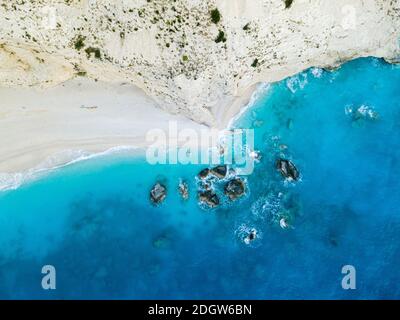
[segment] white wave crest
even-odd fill
[[[321,78],[322,75],[324,71],[322,68],[314,67],[312,69],[311,67],[311,72],[314,77],[317,78]]]
[[[293,76],[287,79],[286,84],[290,91],[293,93],[300,89],[301,91],[308,83],[308,78],[307,73],[302,73],[295,76]]]
[[[263,95],[269,90],[271,86],[270,83],[260,83],[257,87],[256,89],[251,96],[249,102],[244,106],[240,109],[239,113],[230,120],[227,127],[229,129],[231,129],[234,125],[248,109],[254,106],[255,104],[260,98]]]

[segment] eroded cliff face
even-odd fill
[[[400,11],[400,0],[157,0],[35,0],[2,0],[0,8],[0,86],[54,86],[76,76],[89,77],[103,81],[128,82],[138,86],[155,99],[160,107],[172,113],[180,113],[200,123],[215,125],[217,111],[228,107],[234,97],[239,96],[249,87],[260,81],[276,81],[312,66],[333,67],[353,58],[365,56],[375,56],[394,61],[399,57]]]

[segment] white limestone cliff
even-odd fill
[[[48,87],[54,86],[74,77],[82,76],[108,82],[128,82],[140,87],[163,109],[175,114],[179,113],[198,122],[213,126],[220,126],[227,114],[231,116],[236,113],[235,100],[244,95],[257,83],[263,81],[271,82],[280,80],[312,66],[335,67],[348,60],[366,56],[381,57],[395,63],[400,56],[399,42],[400,30],[400,0],[183,0],[36,0],[3,0],[0,6],[0,85],[9,87],[26,86]],[[221,16],[219,21],[212,21],[210,12],[217,8]]]

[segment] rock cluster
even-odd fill
[[[299,172],[295,166],[290,160],[282,159],[278,159],[276,162],[276,166],[279,171],[284,178],[289,180],[290,181],[296,181],[298,180],[300,175]]]
[[[220,203],[220,202],[219,198],[216,193],[210,190],[205,190],[207,191],[203,191],[199,192],[199,197],[200,203],[203,203],[207,205],[208,207],[213,208],[217,207]]]
[[[202,179],[206,179],[208,176],[210,172],[210,169],[206,168],[202,170],[201,170],[198,175],[199,178]]]
[[[227,179],[228,173],[228,169],[227,165],[219,165],[212,168],[206,168],[200,171],[198,175],[200,181],[200,185],[201,189],[198,194],[200,203],[212,208],[219,206],[220,202],[220,196],[213,190],[214,184],[224,183],[224,187],[223,186],[224,194],[232,201],[234,201],[241,197],[245,194],[245,183],[240,177],[228,178],[231,180],[224,182],[224,179]]]

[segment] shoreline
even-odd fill
[[[123,83],[104,83],[84,78],[76,78],[55,87],[42,90],[34,88],[0,88],[0,93],[3,99],[0,111],[0,135],[4,137],[6,142],[0,145],[0,174],[17,174],[41,167],[50,161],[56,166],[62,165],[72,160],[74,154],[97,154],[116,147],[142,148],[151,143],[146,141],[146,135],[149,130],[154,129],[168,130],[169,121],[175,121],[179,128],[187,128],[199,130],[205,127],[180,115],[172,115],[160,109],[153,100],[137,87]]]
[[[179,129],[193,129],[198,132],[208,128],[180,115],[173,115],[161,110],[151,98],[139,88],[129,84],[97,82],[87,78],[75,78],[55,87],[42,90],[31,88],[8,88],[0,87],[0,93],[3,99],[3,105],[0,110],[0,135],[7,138],[7,143],[0,145],[0,191],[19,184],[16,180],[25,180],[24,177],[45,171],[50,171],[79,161],[124,149],[144,149],[153,142],[146,141],[146,133],[152,129],[160,129],[167,133],[170,121],[175,121]],[[235,98],[227,99],[224,104],[213,110],[217,125],[211,129],[225,130],[230,128],[251,105],[257,100],[258,96],[268,90],[270,83],[260,81],[250,86]]]
[[[216,119],[218,129],[222,130],[230,127],[236,119],[238,119],[247,109],[256,97],[253,97],[258,94],[258,90],[268,90],[261,87],[265,85],[269,86],[274,83],[276,83],[295,76],[307,71],[308,69],[316,68],[331,72],[340,69],[345,64],[358,59],[377,59],[389,65],[400,65],[400,61],[394,59],[390,60],[382,56],[361,55],[347,58],[339,63],[333,60],[331,61],[320,61],[314,65],[303,64],[305,65],[292,66],[291,68],[283,68],[278,72],[274,73],[266,72],[260,74],[255,78],[251,80],[250,84],[233,98],[225,100],[221,107],[213,112]]]

